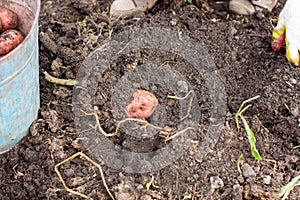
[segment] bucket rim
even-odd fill
[[[36,7],[37,5],[36,9],[35,16],[31,27],[30,30],[22,42],[15,48],[10,52],[2,57],[0,57],[0,61],[3,61],[7,59],[14,54],[21,48],[23,47],[23,44],[27,42],[32,34],[35,30],[34,29],[35,25],[38,25],[39,15],[40,14],[41,0],[36,0]],[[12,2],[18,3],[20,2],[16,2],[14,1]]]

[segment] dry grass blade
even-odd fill
[[[283,198],[281,199],[283,200],[287,199],[287,198],[289,194],[293,189],[295,186],[300,185],[300,173],[299,175],[295,177],[287,184],[281,188],[281,190],[278,195]]]

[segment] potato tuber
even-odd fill
[[[8,53],[18,46],[24,39],[24,37],[19,31],[15,30],[8,30],[1,34],[0,41],[0,56],[2,56]]]
[[[133,94],[133,99],[126,108],[127,113],[130,118],[146,118],[150,117],[153,112],[158,104],[158,101],[156,97],[151,93],[147,91],[143,90],[136,90]]]
[[[11,10],[7,8],[0,6],[0,33],[1,33],[9,29],[15,29],[18,25],[18,17],[16,13],[15,13]]]

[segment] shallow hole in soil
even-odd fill
[[[100,125],[106,133],[114,133],[117,128],[119,122],[128,118],[126,111],[126,107],[132,99],[133,92],[139,89],[145,90],[155,95],[159,102],[159,104],[153,113],[149,118],[145,119],[149,124],[129,120],[121,124],[116,136],[107,138],[116,145],[122,146],[122,148],[131,152],[151,152],[163,147],[170,142],[165,142],[165,137],[161,136],[162,129],[167,127],[169,131],[168,137],[188,127],[193,127],[196,131],[199,125],[207,125],[209,121],[211,102],[205,82],[198,71],[187,61],[180,57],[167,52],[145,50],[132,51],[117,58],[116,61],[103,71],[103,73],[94,78],[97,80],[94,98],[94,106],[97,106],[100,113],[98,115]],[[193,130],[193,139],[201,141],[200,134]],[[169,94],[178,98],[168,98]],[[179,98],[185,97],[183,100]]]
[[[146,90],[154,94],[159,101],[159,105],[154,112],[146,121],[155,126],[163,128],[167,126],[172,129],[173,134],[180,129],[179,126],[181,120],[187,113],[189,108],[198,110],[199,119],[194,125],[208,122],[210,102],[204,80],[201,79],[199,72],[183,59],[177,56],[172,55],[168,53],[158,51],[154,52],[145,50],[137,52],[131,52],[118,58],[115,63],[105,70],[98,84],[94,104],[98,106],[101,113],[100,118],[100,123],[105,132],[110,133],[116,131],[117,122],[125,119],[128,117],[126,113],[125,108],[132,98],[132,92],[138,89]],[[155,150],[165,145],[164,139],[159,136],[159,130],[143,124],[129,121],[121,125],[116,137],[110,138],[114,143],[122,146],[126,149],[129,149],[134,152],[147,152]],[[143,64],[153,60],[156,65],[167,70],[174,71],[184,77],[187,82],[174,79],[172,85],[176,85],[179,87],[170,89],[170,85],[164,85],[165,82],[151,82],[151,78],[147,79],[144,75],[148,69]],[[176,96],[183,97],[192,90],[196,93],[190,105],[191,95],[183,100],[168,98],[168,95]],[[118,84],[121,85],[123,90],[130,90],[131,92],[125,92],[125,95],[118,91]],[[129,79],[137,82],[131,85],[126,82]],[[182,105],[181,101],[184,101],[185,107],[181,108]],[[154,75],[152,71],[149,76]],[[115,102],[119,105],[114,106]],[[128,89],[125,85],[128,84]]]

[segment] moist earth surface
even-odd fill
[[[228,10],[228,1],[217,1],[197,0],[190,3],[183,1],[158,1],[153,8],[145,13],[126,18],[113,18],[109,16],[109,9],[112,1],[76,0],[70,1],[42,0],[39,21],[40,84],[41,102],[38,118],[31,126],[29,134],[18,144],[9,151],[0,155],[0,199],[80,199],[84,198],[66,191],[55,170],[56,165],[76,153],[81,151],[99,165],[93,165],[81,156],[69,160],[58,167],[63,179],[69,188],[94,199],[111,199],[106,190],[97,166],[101,166],[106,183],[113,196],[119,200],[139,199],[143,200],[158,199],[233,199],[237,200],[250,199],[272,200],[279,199],[278,191],[300,173],[300,148],[294,148],[300,145],[300,68],[289,64],[285,57],[285,49],[273,53],[270,43],[273,27],[285,1],[279,1],[272,12],[262,10],[251,16],[236,15]],[[103,44],[108,44],[119,34],[137,29],[144,30],[151,27],[164,28],[174,31],[176,39],[169,39],[169,45],[174,46],[188,38],[200,45],[204,53],[193,52],[182,44],[177,54],[161,49],[141,48],[124,51],[131,44],[120,41],[121,51],[112,51],[109,55],[115,56],[114,61],[104,66],[101,59]],[[128,120],[125,108],[132,99],[133,88],[149,91],[158,99],[159,103],[150,118],[137,120]],[[251,155],[250,146],[244,126],[240,122],[240,131],[235,124],[235,115],[242,102],[258,95],[260,97],[250,102],[252,105],[242,114],[255,134],[256,147],[262,158],[259,162]],[[108,149],[116,146],[139,155],[171,146],[170,151],[158,156],[161,166],[149,171],[151,164],[149,160],[136,162],[120,152],[117,156]],[[216,74],[222,89],[218,88],[214,90],[206,76],[195,69],[193,62],[200,54],[209,57],[206,64],[214,67],[206,73]],[[66,86],[52,83],[45,80],[44,71],[59,79],[81,79],[80,84],[75,86]],[[300,200],[300,187],[296,186],[289,195],[287,199]],[[214,106],[220,107],[222,121],[212,111]],[[166,72],[165,77],[172,75],[172,81],[155,79]],[[155,184],[146,189],[146,183],[150,182],[153,176]],[[102,154],[93,149],[95,145],[100,147]],[[121,94],[115,92],[116,84],[121,90]],[[84,96],[85,89],[93,98]],[[135,80],[131,86],[126,79]],[[94,125],[98,121],[102,131]],[[185,139],[185,135],[191,135],[190,140]],[[104,141],[109,141],[110,146],[105,146]],[[112,136],[106,136],[102,133],[112,133]],[[209,147],[203,150],[205,141]],[[154,79],[150,84],[143,83]],[[170,158],[172,162],[164,165]],[[95,56],[90,56],[97,49]],[[244,156],[238,161],[240,154]]]

